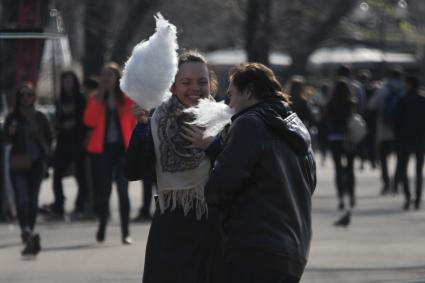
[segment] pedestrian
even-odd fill
[[[416,173],[415,192],[414,207],[417,211],[421,206],[423,179],[423,170],[425,147],[425,127],[421,121],[425,121],[425,97],[419,94],[419,89],[420,83],[418,78],[414,76],[407,76],[405,82],[406,94],[400,98],[397,107],[394,126],[396,148],[397,154],[397,167],[395,179],[395,184],[401,182],[403,186],[403,190],[405,198],[405,202],[403,206],[403,210],[408,210],[411,206],[411,195],[409,185],[409,180],[407,170],[410,155],[414,155],[416,160]]]
[[[306,94],[307,87],[306,86],[304,77],[297,75],[296,76],[292,76],[288,82],[288,86],[286,87],[288,95],[289,95],[292,103],[291,107],[308,129],[314,125],[315,125],[315,119],[312,110],[311,106],[308,101],[309,97]]]
[[[393,185],[390,175],[388,165],[388,159],[394,151],[394,115],[398,99],[404,94],[403,85],[403,73],[401,67],[395,67],[390,70],[389,77],[384,81],[383,85],[368,102],[368,108],[371,112],[377,110],[376,139],[380,164],[382,184],[381,194],[384,195],[390,192],[397,193],[397,187]],[[394,177],[396,171],[394,168],[394,175],[392,174]]]
[[[355,189],[354,160],[355,152],[355,145],[348,139],[347,134],[348,130],[347,126],[349,117],[356,111],[356,98],[352,91],[348,82],[344,79],[338,79],[333,88],[326,110],[326,119],[328,127],[328,138],[333,160],[335,173],[335,184],[337,189],[338,205],[338,210],[344,210],[346,207],[344,198],[348,195],[349,201],[349,205],[352,209],[356,204]]]
[[[201,98],[210,98],[215,91],[217,83],[214,73],[203,56],[196,51],[186,50],[178,58],[178,70],[171,88],[171,96],[154,110],[151,118],[147,110],[141,111],[138,124],[134,130],[127,154],[126,171],[127,177],[131,180],[150,179],[156,183],[157,195],[155,199],[156,209],[152,219],[146,247],[145,262],[143,278],[143,283],[158,282],[182,282],[189,283],[220,282],[220,270],[218,258],[220,254],[220,238],[218,226],[218,216],[214,210],[207,207],[204,196],[204,186],[207,180],[211,164],[209,159],[202,150],[189,148],[189,143],[181,135],[182,127],[193,118],[183,111],[187,108],[196,105]]]
[[[311,198],[316,185],[316,171],[310,136],[306,127],[289,106],[289,96],[284,93],[272,70],[259,63],[247,63],[234,67],[230,73],[230,83],[227,93],[229,97],[229,105],[236,113],[231,119],[231,124],[211,143],[199,141],[195,129],[186,132],[195,147],[205,148],[209,155],[219,152],[205,189],[205,196],[208,204],[220,210],[224,237],[225,282],[265,282],[299,282],[303,274],[309,252],[312,233],[311,222]]]
[[[48,219],[63,219],[65,210],[64,208],[65,198],[62,180],[67,174],[72,164],[74,165],[74,174],[77,184],[77,196],[74,203],[73,218],[82,218],[85,211],[85,205],[87,198],[87,179],[84,159],[85,155],[84,143],[86,128],[83,122],[83,118],[86,102],[80,89],[80,84],[76,74],[72,71],[65,71],[61,73],[60,82],[60,92],[59,97],[56,103],[55,126],[57,139],[53,162],[53,184],[54,200],[51,213]]]
[[[115,63],[107,63],[103,68],[100,76],[99,87],[96,93],[90,97],[84,115],[84,122],[91,132],[88,141],[86,149],[91,156],[94,190],[94,197],[99,221],[96,236],[97,242],[104,242],[106,235],[106,228],[109,215],[109,202],[114,180],[117,186],[119,205],[119,211],[121,223],[121,235],[122,243],[126,245],[132,244],[129,228],[130,208],[130,202],[128,192],[128,182],[124,175],[124,164],[125,152],[128,146],[131,134],[134,128],[136,121],[131,111],[132,101],[124,95],[119,86],[119,80],[121,75],[119,66]]]
[[[5,123],[5,142],[11,144],[11,152],[9,162],[10,174],[15,197],[18,218],[21,234],[21,238],[25,246],[22,252],[22,256],[27,256],[36,255],[41,249],[39,234],[35,232],[35,227],[38,209],[38,199],[40,187],[46,168],[46,162],[50,152],[52,137],[51,126],[46,116],[35,108],[36,95],[32,83],[25,83],[18,90],[15,97],[15,103],[12,112],[7,115]]]

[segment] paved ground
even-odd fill
[[[358,188],[358,205],[353,214],[352,225],[347,228],[336,228],[331,224],[341,215],[336,209],[335,194],[331,164],[327,163],[324,167],[318,166],[319,184],[313,200],[314,235],[309,263],[302,283],[373,283],[412,283],[425,282],[425,210],[417,211],[401,212],[402,201],[402,195],[379,197],[378,171],[370,171],[368,167],[357,174]],[[131,228],[135,243],[131,246],[122,246],[120,236],[115,193],[112,200],[113,213],[112,222],[108,228],[106,243],[101,245],[96,243],[94,237],[96,223],[92,221],[56,223],[40,221],[38,228],[42,236],[42,251],[36,260],[23,261],[20,256],[21,245],[19,239],[19,231],[16,224],[0,224],[0,283],[55,283],[68,282],[72,283],[129,282],[141,282],[145,246],[149,224],[134,224]],[[141,201],[140,183],[131,183],[130,189],[134,216]],[[52,180],[47,180],[42,184],[41,203],[50,202],[52,198],[50,188]],[[66,193],[72,201],[75,194],[75,181],[70,178],[65,181]],[[71,210],[71,201],[68,201],[68,210]]]

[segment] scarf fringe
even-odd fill
[[[167,209],[175,210],[177,206],[182,207],[185,217],[194,208],[197,220],[200,220],[205,214],[208,219],[208,208],[204,196],[204,188],[202,185],[197,187],[186,190],[170,190],[158,192],[159,202],[159,206],[162,214]]]

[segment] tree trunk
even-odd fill
[[[358,1],[355,0],[341,1],[339,5],[336,5],[330,13],[326,20],[322,22],[318,22],[314,30],[309,31],[310,36],[308,36],[306,41],[302,43],[302,48],[295,47],[293,50],[289,50],[289,53],[292,59],[292,63],[290,67],[288,72],[291,74],[298,74],[302,75],[306,73],[306,69],[308,61],[308,57],[314,52],[327,37],[329,33],[331,33],[332,29],[337,25],[341,18],[349,14]]]
[[[249,62],[257,62],[269,65],[270,42],[271,26],[271,16],[270,12],[272,3],[272,0],[249,0],[247,12],[245,38],[246,36],[246,46],[247,58]]]
[[[99,73],[104,63],[107,47],[106,43],[107,37],[106,35],[108,30],[109,24],[113,21],[109,1],[97,0],[93,0],[88,4],[86,5],[85,18],[85,52],[83,62],[84,75],[86,76]]]

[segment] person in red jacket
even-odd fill
[[[90,134],[86,147],[87,152],[92,155],[92,167],[96,212],[98,213],[99,223],[95,239],[99,242],[104,242],[109,208],[109,199],[111,194],[113,181],[115,180],[117,186],[119,202],[119,210],[121,222],[122,243],[128,245],[132,243],[129,230],[130,203],[128,192],[128,182],[124,175],[123,169],[125,153],[128,146],[131,135],[136,122],[131,110],[132,101],[126,97],[119,87],[119,81],[121,74],[119,66],[115,63],[109,63],[104,66],[100,76],[99,88],[96,94],[89,99],[84,116],[84,122],[91,130]]]

